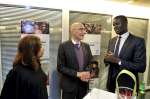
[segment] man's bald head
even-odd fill
[[[70,28],[72,34],[72,31],[81,27],[85,27],[84,26],[82,23],[76,22],[77,23],[73,23]]]
[[[83,38],[86,33],[84,25],[82,23],[76,22],[77,23],[73,23],[70,28],[70,33],[71,31],[72,38],[79,41],[83,39]]]

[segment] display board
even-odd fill
[[[42,47],[44,48],[44,53],[41,59],[44,60],[46,60],[43,62],[45,62],[49,63],[49,57],[50,53],[49,52],[49,45],[50,41],[49,30],[49,23],[47,22],[42,22],[31,20],[24,20],[22,21],[21,22],[21,28],[20,26],[21,30],[21,38],[26,37],[24,36],[33,35],[39,37],[42,43]],[[48,60],[47,62],[46,59],[47,60]]]

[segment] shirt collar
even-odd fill
[[[121,35],[117,35],[120,36],[122,37],[120,38],[127,38],[129,36],[129,32],[127,32]]]
[[[73,39],[71,39],[72,43],[75,44],[79,44],[79,46],[81,42],[77,42]]]

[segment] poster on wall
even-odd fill
[[[84,42],[88,43],[90,46],[90,50],[91,48],[92,55],[100,55],[100,47],[101,41],[100,43],[101,39],[101,25],[99,24],[85,23],[83,23],[85,27],[87,33],[84,38],[83,41]]]
[[[49,24],[46,22],[38,22],[30,20],[25,20],[21,21],[21,38],[25,37],[23,36],[33,35],[37,36],[41,39],[42,45],[42,46],[44,49],[44,54],[42,58],[40,59],[46,60],[44,59],[49,59],[49,43],[50,39],[49,34]]]

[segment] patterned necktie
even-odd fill
[[[119,56],[119,54],[118,51],[119,53],[119,48],[120,44],[121,36],[119,36],[118,39],[115,50],[114,54],[115,56]]]

